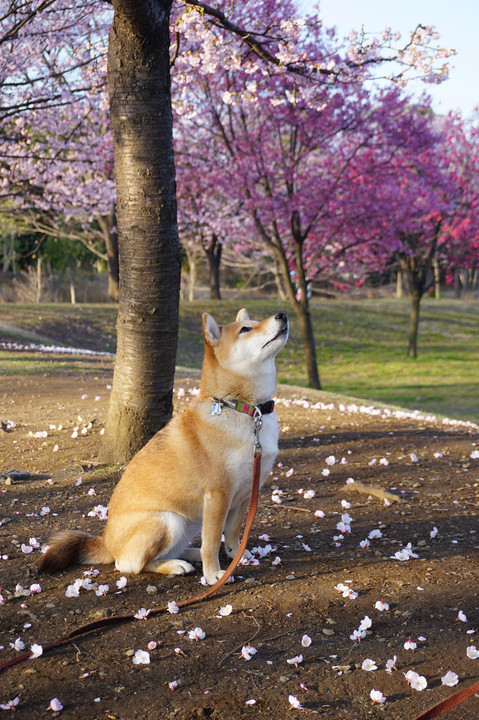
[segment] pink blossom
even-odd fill
[[[374,689],[370,691],[370,697],[374,704],[375,703],[381,704],[386,702],[386,698],[381,691],[375,690]]]
[[[141,620],[146,620],[149,614],[150,614],[150,610],[148,608],[148,610],[144,608],[140,608],[134,615],[135,618]]]
[[[134,656],[133,659],[133,663],[137,665],[142,664],[149,664],[150,662],[150,656],[148,652],[140,649],[136,651]]]
[[[290,705],[292,708],[301,710],[304,709],[297,697],[293,695],[289,695],[288,702],[289,700]]]
[[[99,596],[103,596],[107,594],[109,590],[109,586],[106,584],[100,584],[96,590],[96,595]]]
[[[59,712],[63,710],[63,706],[61,702],[58,698],[53,698],[50,703],[48,710],[51,710],[55,712]]]
[[[249,644],[247,645],[242,647],[241,653],[243,658],[248,661],[257,653],[257,649],[252,646]]]
[[[290,664],[295,665],[297,668],[298,664],[299,664],[303,662],[303,655],[301,654],[299,655],[286,660],[288,664]]]
[[[451,687],[456,685],[459,681],[458,675],[452,671],[448,671],[445,675],[441,677],[441,683],[444,685]]]
[[[193,628],[195,629],[189,631],[188,634],[189,639],[197,641],[205,638],[206,634],[200,627]]]
[[[7,703],[2,703],[0,704],[0,708],[3,710],[15,710],[15,707],[19,705],[20,700],[19,695],[12,700],[7,701]]]
[[[397,669],[396,666],[396,662],[397,658],[395,655],[393,658],[388,660],[386,663],[386,672],[390,674],[392,673],[392,671]]]

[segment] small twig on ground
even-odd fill
[[[391,492],[369,485],[355,481],[354,483],[346,484],[340,488],[341,492],[355,492],[363,494],[371,495],[379,499],[384,500],[386,499],[391,502],[403,502],[403,499]]]
[[[254,616],[247,616],[251,617],[257,626],[257,630],[255,632],[251,637],[234,648],[228,653],[222,657],[218,663],[219,667],[223,662],[225,660],[232,655],[238,650],[244,646],[250,644],[256,637],[260,633],[261,626],[258,622]]]
[[[312,513],[313,511],[309,509],[303,508],[296,506],[287,505],[279,504],[281,505],[276,504],[274,505],[268,505],[263,507],[272,508],[285,508],[283,509],[298,511],[308,513]]]

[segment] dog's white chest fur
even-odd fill
[[[226,457],[225,462],[233,481],[233,493],[232,502],[243,499],[251,492],[255,440],[253,419],[247,415],[243,416],[233,410],[229,410],[228,429],[235,439]],[[271,471],[278,452],[278,424],[275,412],[263,416],[263,425],[259,432],[259,439],[262,451],[261,460],[260,486],[263,484]]]

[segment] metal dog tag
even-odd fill
[[[220,415],[222,412],[222,403],[218,401],[213,401],[211,409],[210,415]]]

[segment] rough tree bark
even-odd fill
[[[124,464],[171,416],[179,311],[180,255],[176,215],[176,195],[173,148],[169,56],[169,19],[171,0],[113,0],[114,14],[109,43],[108,70],[111,121],[114,141],[115,175],[117,190],[117,210],[120,276],[120,296],[117,329],[118,343],[112,391],[100,459],[104,462]]]

